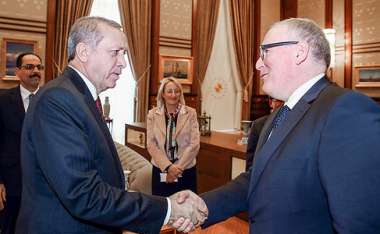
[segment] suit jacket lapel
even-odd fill
[[[175,139],[176,137],[180,131],[181,131],[185,124],[188,119],[189,115],[187,110],[186,110],[184,106],[183,105],[178,115],[176,127],[176,131],[174,137]]]
[[[20,87],[18,86],[14,88],[13,88],[11,96],[12,104],[13,105],[16,107],[15,109],[17,116],[21,121],[22,122],[24,118],[25,114],[25,111],[22,98],[21,96]]]
[[[251,181],[248,196],[251,194],[258,182],[268,162],[274,153],[290,132],[302,118],[310,107],[312,101],[316,99],[318,95],[329,83],[326,78],[322,78],[305,94],[288,114],[286,119],[276,131],[273,131],[269,139],[266,141],[267,137],[262,137],[258,142],[262,144],[262,148],[256,151],[255,161],[253,169],[251,172]],[[265,133],[268,137],[270,129],[268,129],[272,122],[275,115],[276,114],[272,114],[270,120],[266,123],[265,127],[267,128]]]
[[[79,74],[69,67],[64,70],[64,76],[69,77],[74,85],[78,90],[79,92],[83,94],[88,107],[94,116],[103,133],[106,140],[108,144],[108,147],[112,154],[116,166],[119,170],[120,182],[120,186],[124,188],[124,177],[123,170],[121,166],[119,158],[111,135],[107,126],[103,120],[96,106],[95,102],[91,93],[82,79]]]

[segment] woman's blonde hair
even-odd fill
[[[161,80],[161,84],[158,91],[157,98],[157,107],[161,109],[162,108],[165,106],[165,101],[162,96],[163,93],[167,84],[170,82],[172,82],[177,86],[180,91],[180,97],[179,102],[183,105],[185,105],[185,101],[182,87],[180,83],[173,77],[169,77]]]

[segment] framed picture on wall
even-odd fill
[[[3,80],[18,80],[15,74],[16,62],[17,56],[22,53],[28,52],[32,52],[37,53],[37,41],[3,38],[1,52],[2,50],[1,56],[0,73]]]
[[[159,80],[162,80],[163,78],[172,77],[176,78],[181,84],[192,84],[193,76],[193,58],[191,57],[167,56],[169,55],[160,55],[159,64]]]
[[[360,88],[369,87],[369,88],[374,87],[380,87],[380,65],[367,65],[365,66],[356,66],[354,69],[354,85],[356,88]]]

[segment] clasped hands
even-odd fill
[[[176,181],[179,177],[181,177],[184,170],[184,169],[180,167],[181,166],[175,164],[171,164],[167,172],[166,182],[168,183],[172,183]]]
[[[208,209],[204,201],[196,194],[189,190],[185,190],[176,193],[169,197],[171,201],[171,212],[169,222],[168,224],[179,231],[184,232],[189,232],[193,230],[197,227],[204,223],[208,216]]]

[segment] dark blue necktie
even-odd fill
[[[272,132],[275,129],[285,120],[286,116],[290,110],[291,109],[287,106],[285,105],[281,107],[278,112],[272,123]]]

